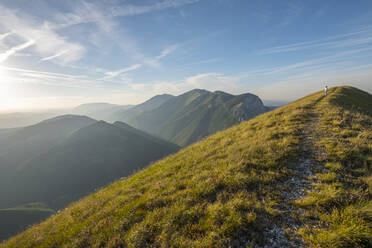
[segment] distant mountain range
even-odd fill
[[[264,106],[260,98],[250,93],[235,96],[221,91],[211,92],[206,90],[196,89],[178,96],[164,95],[157,96],[142,104],[132,108],[126,111],[116,112],[112,118],[125,122],[137,128],[163,138],[179,145],[185,146],[195,142],[205,137],[244,121],[252,118],[271,109]]]
[[[249,93],[238,95],[233,95],[220,91],[212,92],[200,89],[195,89],[178,96],[168,95],[170,94],[157,95],[141,104],[133,106],[125,106],[102,103],[83,104],[73,109],[72,113],[84,115],[97,119],[101,119],[111,122],[120,121],[125,122],[134,127],[182,146],[186,146],[195,142],[205,137],[266,112],[276,107],[266,107],[258,96]]]
[[[127,176],[153,162],[169,154],[176,152],[180,147],[133,128],[124,123],[117,122],[112,124],[82,116],[66,115],[50,119],[28,127],[4,130],[0,134],[0,209],[8,209],[24,204],[35,202],[41,202],[56,210],[64,207],[71,202],[101,187],[122,177]],[[3,221],[0,226],[5,225]]]
[[[151,111],[159,107],[166,102],[171,99],[175,97],[174,96],[167,94],[163,94],[161,95],[157,95],[151,98],[143,103],[136,105],[129,109],[121,109],[117,111],[111,113],[109,120],[114,121],[124,121],[136,118],[141,115],[149,111]]]
[[[112,115],[113,115],[117,112],[125,111],[133,107],[133,105],[120,105],[105,103],[86,103],[88,104],[84,104],[80,105],[69,111],[71,114],[84,115],[99,120],[110,120]]]
[[[34,124],[47,118],[64,114],[83,115],[98,120],[103,120],[112,123],[116,121],[123,121],[137,128],[182,146],[188,145],[216,132],[251,118],[274,108],[264,106],[262,102],[257,96],[250,94],[244,94],[235,96],[221,91],[211,92],[199,89],[195,89],[178,96],[168,95],[170,94],[157,95],[148,100],[143,103],[136,105],[120,105],[105,103],[89,103],[80,105],[72,109],[60,110],[53,113],[22,113],[0,114],[0,128],[9,128],[20,127]]]

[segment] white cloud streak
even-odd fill
[[[339,47],[354,46],[363,44],[367,44],[372,42],[372,36],[370,35],[368,30],[360,30],[362,31],[353,32],[332,36],[317,40],[290,44],[289,45],[277,46],[269,48],[264,49],[259,52],[261,55],[296,51],[314,48],[334,48]],[[368,34],[364,37],[363,34]],[[357,37],[355,38],[349,38],[351,37]]]
[[[120,47],[121,51],[134,61],[140,64],[148,65],[154,67],[160,67],[160,60],[161,60],[176,50],[179,46],[178,44],[172,45],[166,48],[156,57],[151,57],[144,55],[140,48],[136,39],[122,26],[119,27],[115,18],[120,17],[130,16],[143,14],[155,11],[159,11],[165,9],[178,7],[199,2],[201,0],[164,0],[148,5],[143,5],[121,4],[114,7],[110,5],[99,4],[92,4],[84,1],[76,3],[74,2],[73,12],[69,13],[58,13],[55,18],[57,23],[48,23],[49,27],[54,30],[57,30],[75,25],[95,22],[100,31],[94,33],[91,39],[94,45],[104,48],[106,48],[108,43],[112,43],[113,42]]]
[[[49,57],[67,50],[69,52],[58,56],[59,61],[66,63],[75,61],[81,58],[85,50],[82,45],[69,41],[66,37],[62,37],[46,25],[44,21],[28,15],[24,12],[16,11],[5,7],[0,4],[0,26],[14,35],[24,40],[28,41],[33,40],[34,42],[33,50],[35,54],[44,57]]]
[[[58,76],[64,77],[75,78],[83,78],[86,76],[80,75],[71,75],[67,74],[57,73],[42,71],[32,70],[19,68],[13,67],[4,66],[0,66],[0,69],[9,71],[22,72],[33,73],[42,74],[46,74]]]
[[[12,32],[6,32],[8,33],[0,34],[0,41],[4,39],[12,34]]]
[[[160,61],[172,53],[182,45],[179,44],[173,44],[175,45],[171,45],[162,50],[160,54],[154,58],[143,58],[143,63],[149,65],[153,67],[158,68],[161,66],[160,63]]]
[[[51,56],[45,57],[40,60],[41,61],[46,61],[54,59],[59,57],[63,55],[68,52],[68,50],[64,50],[64,51],[59,52]]]
[[[132,65],[116,71],[109,71],[105,72],[105,74],[106,76],[98,80],[106,80],[114,78],[122,74],[132,71],[136,70],[142,67],[142,64],[136,64]]]
[[[146,6],[124,5],[120,8],[116,8],[111,11],[111,13],[115,16],[126,16],[142,14],[154,11],[157,11],[162,10],[168,8],[172,8],[190,4],[196,3],[200,1],[201,0],[166,0],[164,1],[158,2],[155,4]]]
[[[0,54],[0,63],[4,62],[6,60],[11,56],[18,52],[31,46],[35,44],[34,40],[30,40],[22,44],[11,48],[4,52]]]
[[[106,17],[119,17],[132,16],[136,15],[145,14],[151,12],[163,10],[169,8],[174,8],[199,2],[201,0],[163,0],[151,5],[143,5],[123,4],[115,6],[115,7],[102,4],[97,8],[93,5],[83,1],[76,7],[74,12],[67,14],[62,14],[58,15],[58,19],[62,22],[58,25],[55,25],[54,28],[64,28],[69,26],[92,22],[97,22],[101,24],[102,19]],[[77,6],[76,2],[73,2],[74,6]],[[109,27],[110,25],[106,26]]]
[[[328,65],[332,64],[338,61],[339,60],[343,60],[347,61],[350,56],[353,55],[360,54],[363,56],[365,55],[360,53],[371,51],[372,51],[372,46],[362,48],[346,50],[342,52],[336,53],[332,55],[319,58],[315,59],[307,60],[300,62],[292,64],[274,68],[269,69],[263,74],[268,75],[275,74],[285,72],[290,70],[303,68],[316,65],[323,65],[324,67]]]
[[[172,45],[164,49],[161,53],[161,54],[156,57],[156,60],[159,60],[165,57],[170,54],[174,51],[180,46],[176,44],[177,45]]]

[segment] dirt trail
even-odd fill
[[[297,233],[298,229],[308,224],[316,225],[317,221],[313,219],[312,223],[304,223],[301,219],[305,212],[303,208],[296,206],[294,202],[306,196],[307,192],[316,181],[314,174],[320,172],[324,172],[326,168],[317,162],[316,157],[322,152],[315,149],[313,133],[318,124],[319,120],[317,114],[311,113],[308,120],[302,129],[301,140],[302,138],[302,143],[299,161],[289,167],[293,173],[292,177],[278,185],[279,187],[283,189],[280,193],[282,197],[282,202],[275,208],[280,211],[283,221],[280,225],[275,224],[265,232],[268,243],[264,248],[297,247],[306,247],[300,236]]]

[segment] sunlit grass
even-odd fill
[[[318,183],[313,186],[313,190],[304,198],[296,203],[308,209],[308,216],[318,216],[321,220],[315,228],[309,225],[299,231],[311,247],[372,247],[372,203],[371,199],[372,193],[371,183],[372,159],[372,100],[371,95],[351,87],[339,87],[330,90],[330,94],[316,105],[316,110],[319,114],[320,121],[316,131],[317,138],[316,149],[323,150],[327,154],[320,159],[329,172],[317,174]]]

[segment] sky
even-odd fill
[[[213,91],[220,90],[235,94],[250,92],[256,94],[268,104],[291,101],[321,89],[325,86],[350,85],[372,93],[372,1],[348,0],[309,1],[293,0],[124,0],[32,0],[0,0],[0,111],[6,111],[73,107],[79,104],[93,102],[105,102],[119,104],[137,104],[157,94],[167,93],[177,95],[195,88],[201,88]]]

